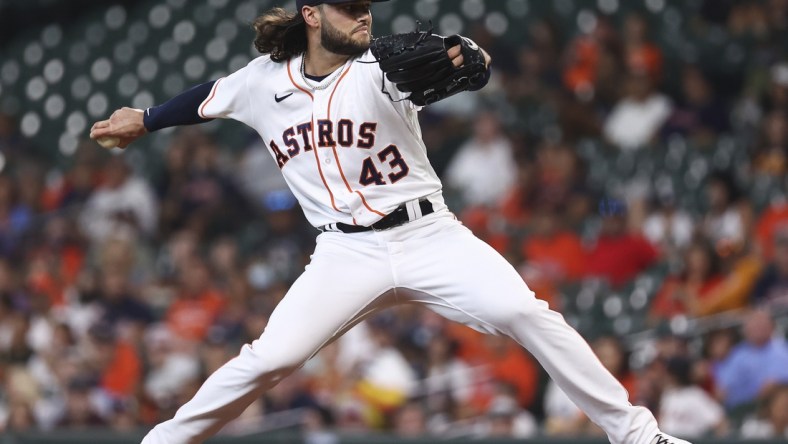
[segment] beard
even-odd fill
[[[338,29],[325,20],[321,19],[321,43],[324,48],[336,54],[351,56],[355,56],[361,54],[369,49],[370,41],[360,42],[354,41],[351,35],[345,35]],[[371,24],[370,29],[371,32]]]

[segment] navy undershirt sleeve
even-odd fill
[[[199,106],[209,95],[213,86],[216,81],[211,81],[196,86],[179,94],[163,104],[149,108],[145,110],[143,123],[148,133],[161,129],[175,126],[190,125],[204,123],[213,120],[202,118],[199,114]]]

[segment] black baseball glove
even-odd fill
[[[487,70],[482,50],[471,40],[458,35],[446,37],[434,34],[430,31],[416,31],[411,33],[397,34],[375,38],[371,44],[371,51],[388,79],[395,84],[400,91],[411,93],[408,99],[418,106],[425,106],[483,83],[486,79]],[[447,54],[447,49],[460,44],[464,62],[462,66],[456,68]]]

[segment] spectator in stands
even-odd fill
[[[526,150],[521,150],[516,157],[517,172],[515,182],[511,188],[504,195],[500,202],[499,213],[506,223],[514,229],[525,229],[528,225],[532,216],[532,212],[537,205],[540,192],[540,168],[533,157],[527,154]]]
[[[60,209],[78,208],[86,203],[95,189],[101,182],[101,172],[99,166],[100,154],[93,145],[81,144],[74,155],[74,163],[65,173],[62,179],[52,183],[48,183],[42,197],[44,209],[52,211]]]
[[[190,131],[179,131],[171,140],[165,152],[163,170],[151,181],[160,204],[159,223],[158,230],[162,236],[169,237],[183,223],[181,211],[182,204],[179,200],[189,176],[191,156],[189,154],[191,147]]]
[[[296,411],[303,409],[310,409],[319,408],[318,404],[310,390],[304,372],[300,371],[296,371],[291,377],[285,378],[273,388],[262,396],[262,412],[270,414],[280,412],[288,412],[292,415]]]
[[[521,246],[521,252],[529,266],[537,268],[546,279],[554,283],[558,283],[577,280],[583,275],[585,267],[583,247],[579,236],[562,225],[561,218],[552,207],[545,206],[536,209],[530,235],[526,237]]]
[[[325,408],[309,408],[303,416],[303,444],[339,444],[340,440],[335,431],[336,429],[335,418],[331,411]]]
[[[783,178],[788,170],[788,109],[778,109],[770,112],[763,120],[761,131],[761,137],[755,150],[753,161],[754,170],[758,173],[772,176],[778,179]]]
[[[564,88],[579,97],[593,97],[600,62],[605,53],[614,52],[620,53],[618,36],[610,20],[603,16],[597,16],[592,28],[587,29],[568,44],[563,56],[564,67],[562,77]]]
[[[666,432],[682,438],[696,438],[711,434],[718,436],[725,435],[728,427],[724,410],[721,405],[700,387],[692,382],[692,362],[684,357],[676,357],[667,361],[666,366],[667,371],[660,402],[659,420]]]
[[[668,134],[676,133],[690,138],[693,142],[702,146],[707,146],[714,141],[719,134],[729,130],[730,126],[727,110],[705,76],[700,67],[692,65],[684,68],[682,75],[682,101],[678,103],[676,108],[663,128],[663,133]]]
[[[461,146],[448,166],[445,177],[446,185],[457,190],[465,205],[482,206],[493,206],[502,195],[514,184],[516,176],[516,166],[511,142],[502,130],[500,120],[496,114],[490,111],[485,111],[477,115],[473,127],[473,136]]]
[[[701,239],[697,239],[685,250],[683,262],[684,267],[680,274],[667,277],[653,300],[649,313],[649,320],[652,325],[678,315],[697,316],[697,311],[701,301],[708,296],[723,282],[718,255],[710,243]]]
[[[307,380],[310,391],[317,403],[338,412],[345,405],[353,399],[352,391],[360,371],[360,366],[356,365],[350,359],[342,360],[341,351],[346,345],[345,341],[337,341],[327,345],[311,360],[305,365],[302,371]],[[364,329],[366,325],[360,328]]]
[[[0,309],[0,318],[3,322],[0,325],[0,362],[7,364],[24,364],[34,353],[28,339],[30,332],[30,314],[28,310],[20,310],[21,307],[15,306],[12,301],[6,296],[0,303],[3,306]]]
[[[743,96],[733,111],[737,125],[735,129],[740,134],[751,136],[751,132],[756,131],[762,127],[764,115],[777,111],[787,112],[788,106],[788,61],[781,60],[784,49],[775,44],[761,48],[763,58],[761,62],[748,67],[747,73],[746,86],[743,92]],[[785,9],[781,7],[774,10]],[[784,0],[777,0],[784,3]]]
[[[211,273],[206,263],[200,257],[192,257],[184,262],[183,268],[179,270],[179,285],[177,298],[169,307],[166,314],[167,326],[178,338],[196,343],[201,342],[206,336],[226,302],[226,297],[213,286]]]
[[[503,437],[526,438],[535,435],[537,431],[536,421],[530,412],[521,408],[518,404],[514,388],[507,384],[502,383],[497,385],[495,394],[487,410],[486,415],[477,426],[477,434],[483,437]]]
[[[566,143],[545,142],[538,147],[537,158],[539,176],[537,205],[549,207],[561,213],[567,228],[574,228],[580,226],[585,218],[589,215],[592,205],[590,195],[585,182],[584,166],[575,149]]]
[[[663,58],[661,49],[649,39],[649,30],[647,21],[641,14],[629,14],[624,21],[622,42],[624,43],[624,57],[627,70],[631,73],[640,73],[648,75],[656,84],[662,79]]]
[[[270,193],[289,191],[288,187],[276,161],[270,154],[269,150],[262,140],[257,140],[246,147],[243,156],[239,161],[237,181],[241,189],[250,200],[258,205],[262,204]]]
[[[61,212],[54,214],[49,214],[44,220],[41,230],[30,243],[28,254],[35,252],[36,255],[40,255],[52,264],[52,269],[65,289],[74,285],[80,273],[86,265],[88,261],[87,243],[85,238],[79,230],[77,222],[71,217]]]
[[[763,399],[772,393],[778,385],[788,383],[788,345],[784,339],[774,335],[774,324],[770,314],[761,310],[752,310],[745,319],[743,329],[744,341],[735,347],[727,358],[718,365],[715,376],[719,393],[727,409],[733,409]]]
[[[760,2],[733,2],[728,18],[728,30],[733,36],[738,37],[747,36],[756,38],[765,36],[769,29],[768,20],[769,13]]]
[[[416,438],[421,437],[427,434],[427,430],[426,425],[427,421],[425,407],[418,401],[414,400],[408,402],[402,406],[395,412],[393,420],[393,428],[396,435],[403,438]]]
[[[86,363],[91,373],[95,375],[99,388],[112,399],[123,400],[135,394],[142,379],[142,363],[134,347],[127,340],[118,337],[115,325],[103,321],[91,326],[88,337],[88,341],[84,348],[86,349]]]
[[[369,320],[370,332],[376,348],[367,358],[363,366],[362,375],[356,387],[360,397],[367,406],[368,425],[377,428],[382,427],[385,415],[393,413],[396,409],[405,404],[410,397],[415,394],[417,386],[417,375],[402,353],[396,346],[396,340],[391,333],[394,321],[393,313],[384,313]]]
[[[716,250],[721,259],[721,269],[724,277],[722,281],[711,289],[704,296],[693,301],[693,306],[689,309],[697,316],[706,316],[745,307],[749,302],[752,290],[761,272],[763,264],[760,258],[753,252],[749,243],[739,244],[732,242],[723,241],[718,243]]]
[[[4,259],[0,259],[0,362],[2,362],[2,357],[6,351],[10,348],[14,340],[16,328],[15,324],[22,318],[24,314],[23,310],[28,300],[23,288],[21,288],[18,272],[11,263]]]
[[[741,428],[741,438],[750,439],[788,438],[788,385],[781,385],[775,389],[767,399],[765,399],[758,415],[745,420]]]
[[[715,375],[720,365],[728,356],[733,348],[739,341],[738,335],[735,328],[724,328],[711,332],[703,338],[703,351],[701,356],[695,363],[693,370],[693,379],[708,392],[713,394],[717,394]]]
[[[637,386],[636,375],[630,370],[628,357],[622,341],[620,337],[609,335],[597,337],[591,344],[594,352],[608,371],[615,376],[628,392],[633,399],[637,399]]]
[[[755,231],[755,238],[759,254],[767,261],[772,259],[774,255],[774,240],[777,232],[784,229],[788,229],[788,203],[784,202],[775,202],[762,212],[756,224]]]
[[[718,247],[723,243],[743,243],[747,234],[743,212],[740,206],[741,193],[732,174],[728,172],[714,171],[707,179],[705,190],[708,208],[703,222],[702,233]]]
[[[19,206],[25,207],[37,216],[46,210],[43,204],[44,185],[48,172],[45,167],[38,162],[27,160],[19,164],[14,170],[15,179],[17,187],[17,201]]]
[[[614,107],[608,116],[604,124],[604,135],[609,141],[623,150],[634,150],[650,143],[672,112],[672,105],[667,97],[654,89],[653,81],[647,73],[637,72],[631,72],[624,85],[625,94]]]
[[[133,176],[130,168],[123,157],[118,156],[110,158],[104,168],[105,176],[105,181],[99,188],[95,190],[85,205],[80,217],[84,232],[91,240],[99,243],[111,237],[119,236],[135,239],[140,238],[148,238],[154,235],[157,219],[158,205],[148,183],[141,179]]]
[[[6,429],[11,432],[29,432],[34,431],[37,425],[32,405],[24,403],[10,403],[7,421],[6,425]],[[2,424],[0,424],[0,431],[3,429]]]
[[[236,355],[238,347],[234,344],[230,345],[231,332],[222,326],[218,325],[214,325],[209,331],[207,336],[203,343],[199,346],[199,355],[202,372],[203,375],[210,375],[219,368]]]
[[[269,193],[263,203],[262,214],[266,224],[266,232],[256,240],[255,250],[262,252],[263,257],[273,269],[277,278],[285,282],[293,282],[300,274],[308,261],[309,252],[313,250],[314,240],[314,228],[307,223],[295,198],[290,191]]]
[[[0,292],[0,362],[3,362],[3,358],[8,349],[9,349],[15,334],[15,329],[12,323],[17,314],[12,301],[11,297],[4,292]],[[5,267],[5,265],[0,262],[0,266]],[[0,279],[0,284],[3,284],[2,279]]]
[[[539,373],[533,358],[514,342],[502,336],[491,336],[483,338],[489,355],[482,357],[483,361],[486,365],[482,371],[493,384],[493,389],[487,393],[483,393],[476,401],[479,406],[489,407],[496,393],[500,389],[499,384],[507,384],[511,390],[511,394],[518,405],[524,408],[531,408],[535,402],[539,383]]]
[[[98,409],[91,398],[91,394],[95,387],[94,383],[88,379],[83,375],[75,378],[69,381],[66,394],[63,414],[57,424],[57,428],[76,429],[86,429],[106,426],[107,422],[100,414]]]
[[[612,286],[621,286],[653,264],[659,257],[658,251],[639,233],[631,233],[626,230],[626,204],[622,201],[614,199],[605,199],[600,202],[600,211],[602,215],[602,223],[600,232],[594,242],[586,252],[586,276],[606,278]]]
[[[35,428],[37,422],[33,414],[33,410],[43,393],[41,387],[24,366],[10,366],[3,372],[4,382],[0,387],[0,392],[3,396],[3,401],[0,405],[0,431],[5,429],[12,431],[23,431]]]
[[[157,325],[147,330],[142,349],[147,365],[145,377],[142,386],[142,399],[150,421],[154,422],[173,415],[183,392],[188,391],[189,384],[199,378],[200,370],[197,356],[178,346],[178,339],[162,325]]]
[[[27,368],[35,379],[40,391],[41,396],[34,406],[37,422],[40,428],[47,430],[52,428],[60,417],[66,389],[69,381],[75,377],[88,375],[84,360],[86,352],[85,341],[78,342],[72,330],[65,324],[57,324],[53,333],[50,345],[47,349],[33,355],[27,363]]]
[[[549,90],[540,94],[548,100],[544,101],[557,111],[559,117],[555,123],[560,127],[562,136],[568,140],[575,140],[585,137],[596,137],[600,135],[603,121],[600,110],[610,108],[620,95],[615,85],[619,85],[622,71],[621,48],[619,37],[611,19],[604,15],[600,14],[587,24],[568,46],[563,55],[564,65],[562,75],[563,91]],[[543,128],[538,134],[549,135]],[[541,123],[554,123],[551,121],[544,122],[544,112]]]
[[[444,415],[444,418],[454,414],[451,407],[468,404],[474,392],[472,368],[461,359],[456,356],[458,344],[442,334],[434,334],[427,347],[427,368],[424,383],[424,387],[427,392],[427,406],[431,415]]]
[[[659,248],[667,260],[672,260],[678,258],[685,248],[690,244],[695,228],[693,218],[683,209],[678,207],[674,190],[661,192],[657,191],[652,198],[652,207],[642,225],[643,234],[651,243]]]
[[[774,234],[774,256],[772,260],[764,269],[754,287],[751,299],[753,304],[764,307],[768,309],[788,307],[788,227],[781,229]]]
[[[29,207],[19,200],[17,185],[16,181],[11,177],[6,174],[0,176],[0,257],[17,259],[22,252],[26,235],[32,227],[34,214],[33,209]]]
[[[765,109],[768,111],[776,111],[781,110],[785,113],[788,108],[788,62],[783,59],[774,64],[770,67],[769,76],[770,81],[768,95],[766,99]],[[787,10],[786,1],[781,1],[782,5],[774,8],[775,12]],[[782,32],[785,32],[786,22],[783,14]],[[780,17],[780,13],[775,13],[775,18]],[[777,30],[777,35],[782,31]]]
[[[189,167],[187,179],[179,188],[178,201],[181,226],[189,228],[202,238],[212,239],[219,235],[232,233],[252,213],[247,200],[231,177],[223,170],[220,162],[218,145],[210,136],[197,137],[193,146],[188,147]]]
[[[100,303],[103,310],[103,319],[110,324],[114,325],[122,331],[129,329],[140,331],[154,320],[154,316],[150,308],[130,291],[127,273],[121,269],[107,267],[101,272]]]
[[[172,283],[176,281],[180,270],[185,269],[189,260],[198,254],[200,246],[200,239],[197,238],[194,232],[185,229],[172,233],[166,237],[166,242],[163,246],[159,248],[158,255],[156,259],[156,275],[166,283]]]

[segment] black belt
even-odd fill
[[[371,231],[378,231],[390,229],[404,224],[413,220],[418,219],[418,217],[410,218],[407,208],[407,203],[400,205],[393,211],[375,223],[370,226],[363,226],[351,225],[339,222],[318,227],[318,231],[325,232],[337,231],[345,233],[355,233]],[[422,217],[435,212],[430,201],[425,199],[418,202]]]

